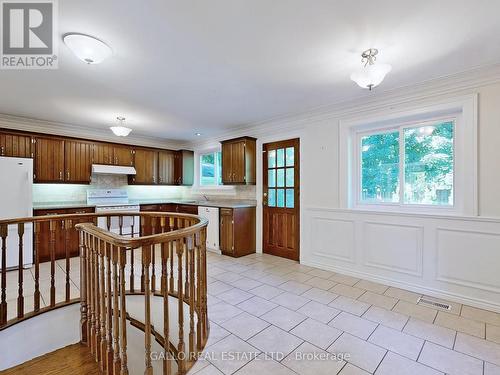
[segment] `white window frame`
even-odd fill
[[[217,162],[218,158],[215,158],[215,166],[214,164],[215,171],[214,169],[215,179],[216,183],[213,185],[202,185],[201,180],[202,182],[202,157],[206,155],[219,153],[222,151],[219,149],[214,149],[212,150],[208,150],[203,152],[198,155],[198,168],[199,172],[198,179],[198,186],[202,189],[210,189],[219,188],[224,185],[223,184],[218,182],[221,181],[221,176],[219,173],[219,166]],[[221,159],[219,162],[222,163]]]
[[[382,113],[374,113],[353,119],[342,119],[339,124],[339,204],[341,208],[371,211],[383,211],[452,216],[477,216],[477,95],[473,94],[451,99],[445,100],[437,104],[423,105],[417,108],[412,108],[404,110],[386,110]],[[360,202],[360,159],[359,148],[360,134],[365,135],[382,131],[398,130],[406,127],[417,127],[429,122],[435,123],[442,120],[454,120],[454,139],[453,145],[454,155],[453,206],[445,205],[435,205],[405,204],[403,199],[396,203],[388,202]],[[400,194],[404,194],[404,180],[401,176],[405,168],[399,170],[400,176]],[[401,139],[404,133],[400,130],[400,158],[404,157],[404,144]],[[400,160],[400,165],[404,165],[404,158]]]
[[[355,131],[356,135],[356,142],[354,146],[354,165],[356,168],[356,175],[353,188],[354,192],[355,207],[362,209],[372,209],[377,206],[397,207],[402,210],[409,208],[420,210],[429,210],[438,209],[445,213],[449,213],[446,211],[455,211],[456,204],[456,187],[455,183],[456,161],[456,149],[455,145],[457,122],[457,116],[450,117],[438,117],[421,121],[412,121],[398,124],[394,126],[377,128],[366,130]],[[405,199],[404,195],[405,189],[405,152],[404,133],[405,129],[416,128],[435,125],[446,122],[453,122],[453,205],[436,205],[412,203],[405,203]],[[362,152],[361,141],[363,137],[378,134],[391,133],[398,132],[399,142],[399,198],[398,202],[375,202],[363,201],[361,192],[362,176]]]

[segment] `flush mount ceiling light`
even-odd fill
[[[81,60],[89,64],[98,64],[100,63],[112,55],[112,50],[107,44],[98,39],[88,35],[76,33],[64,34],[63,40],[67,47]]]
[[[357,71],[351,74],[350,78],[362,88],[371,89],[379,85],[383,81],[385,77],[392,69],[391,65],[387,64],[375,64],[376,58],[377,53],[378,55],[378,49],[372,48],[363,52],[361,62],[365,65]]]
[[[125,117],[117,117],[117,121],[118,120],[120,125],[118,126],[116,126],[110,127],[111,131],[117,136],[124,137],[128,136],[132,130],[130,128],[123,126],[125,121]]]
[[[196,135],[195,136],[199,137],[200,136],[203,134],[198,132],[194,134]]]

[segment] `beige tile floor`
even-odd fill
[[[452,311],[444,311],[417,304],[420,294],[302,265],[292,261],[263,254],[255,254],[236,259],[210,253],[207,258],[208,268],[209,317],[211,321],[210,336],[205,351],[205,359],[200,359],[189,373],[198,375],[217,374],[302,374],[339,374],[343,375],[364,374],[398,375],[403,374],[500,375],[500,314],[452,302]],[[32,269],[24,272],[26,304],[28,311],[34,288]],[[8,272],[8,287],[9,306],[15,307],[17,272]],[[78,296],[79,285],[78,258],[71,260],[72,295]],[[42,296],[45,304],[48,300],[48,264],[41,267]],[[56,285],[62,292],[65,279],[64,262],[57,262]],[[63,300],[63,293],[57,293],[57,300]],[[11,307],[9,316],[16,314]]]

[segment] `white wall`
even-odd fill
[[[301,145],[301,262],[319,267],[405,287],[423,293],[500,311],[500,274],[490,264],[500,264],[499,252],[500,246],[500,176],[498,164],[500,157],[500,75],[495,76],[453,79],[384,94],[374,93],[374,98],[363,102],[338,105],[332,109],[314,111],[308,114],[275,120],[219,137],[218,140],[244,135],[258,137],[257,158],[257,247],[260,252],[262,241],[262,143],[299,137]],[[358,212],[347,212],[340,210],[339,193],[339,122],[348,118],[376,116],[387,111],[413,109],[473,93],[478,93],[478,206],[479,218],[440,218],[422,215],[379,215],[367,216]],[[196,145],[197,150],[215,143],[212,141]],[[494,218],[490,221],[480,219],[485,217]],[[386,239],[392,235],[392,242]]]
[[[0,332],[0,371],[7,369],[63,347],[80,342],[80,304],[74,304],[69,306],[50,311],[17,324]]]

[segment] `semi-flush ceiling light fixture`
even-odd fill
[[[130,128],[123,126],[125,121],[125,117],[117,117],[117,121],[118,120],[120,125],[118,126],[116,126],[110,127],[111,131],[117,136],[124,137],[128,136],[132,130]]]
[[[100,63],[112,55],[112,49],[104,42],[94,37],[88,35],[76,33],[69,33],[64,35],[63,40],[67,47],[81,60],[89,64],[98,64]]]
[[[376,58],[377,53],[378,55],[378,49],[372,48],[363,52],[361,62],[365,65],[357,71],[351,74],[350,78],[361,87],[371,90],[378,85],[383,81],[385,77],[392,69],[391,65],[387,64],[375,64]]]

